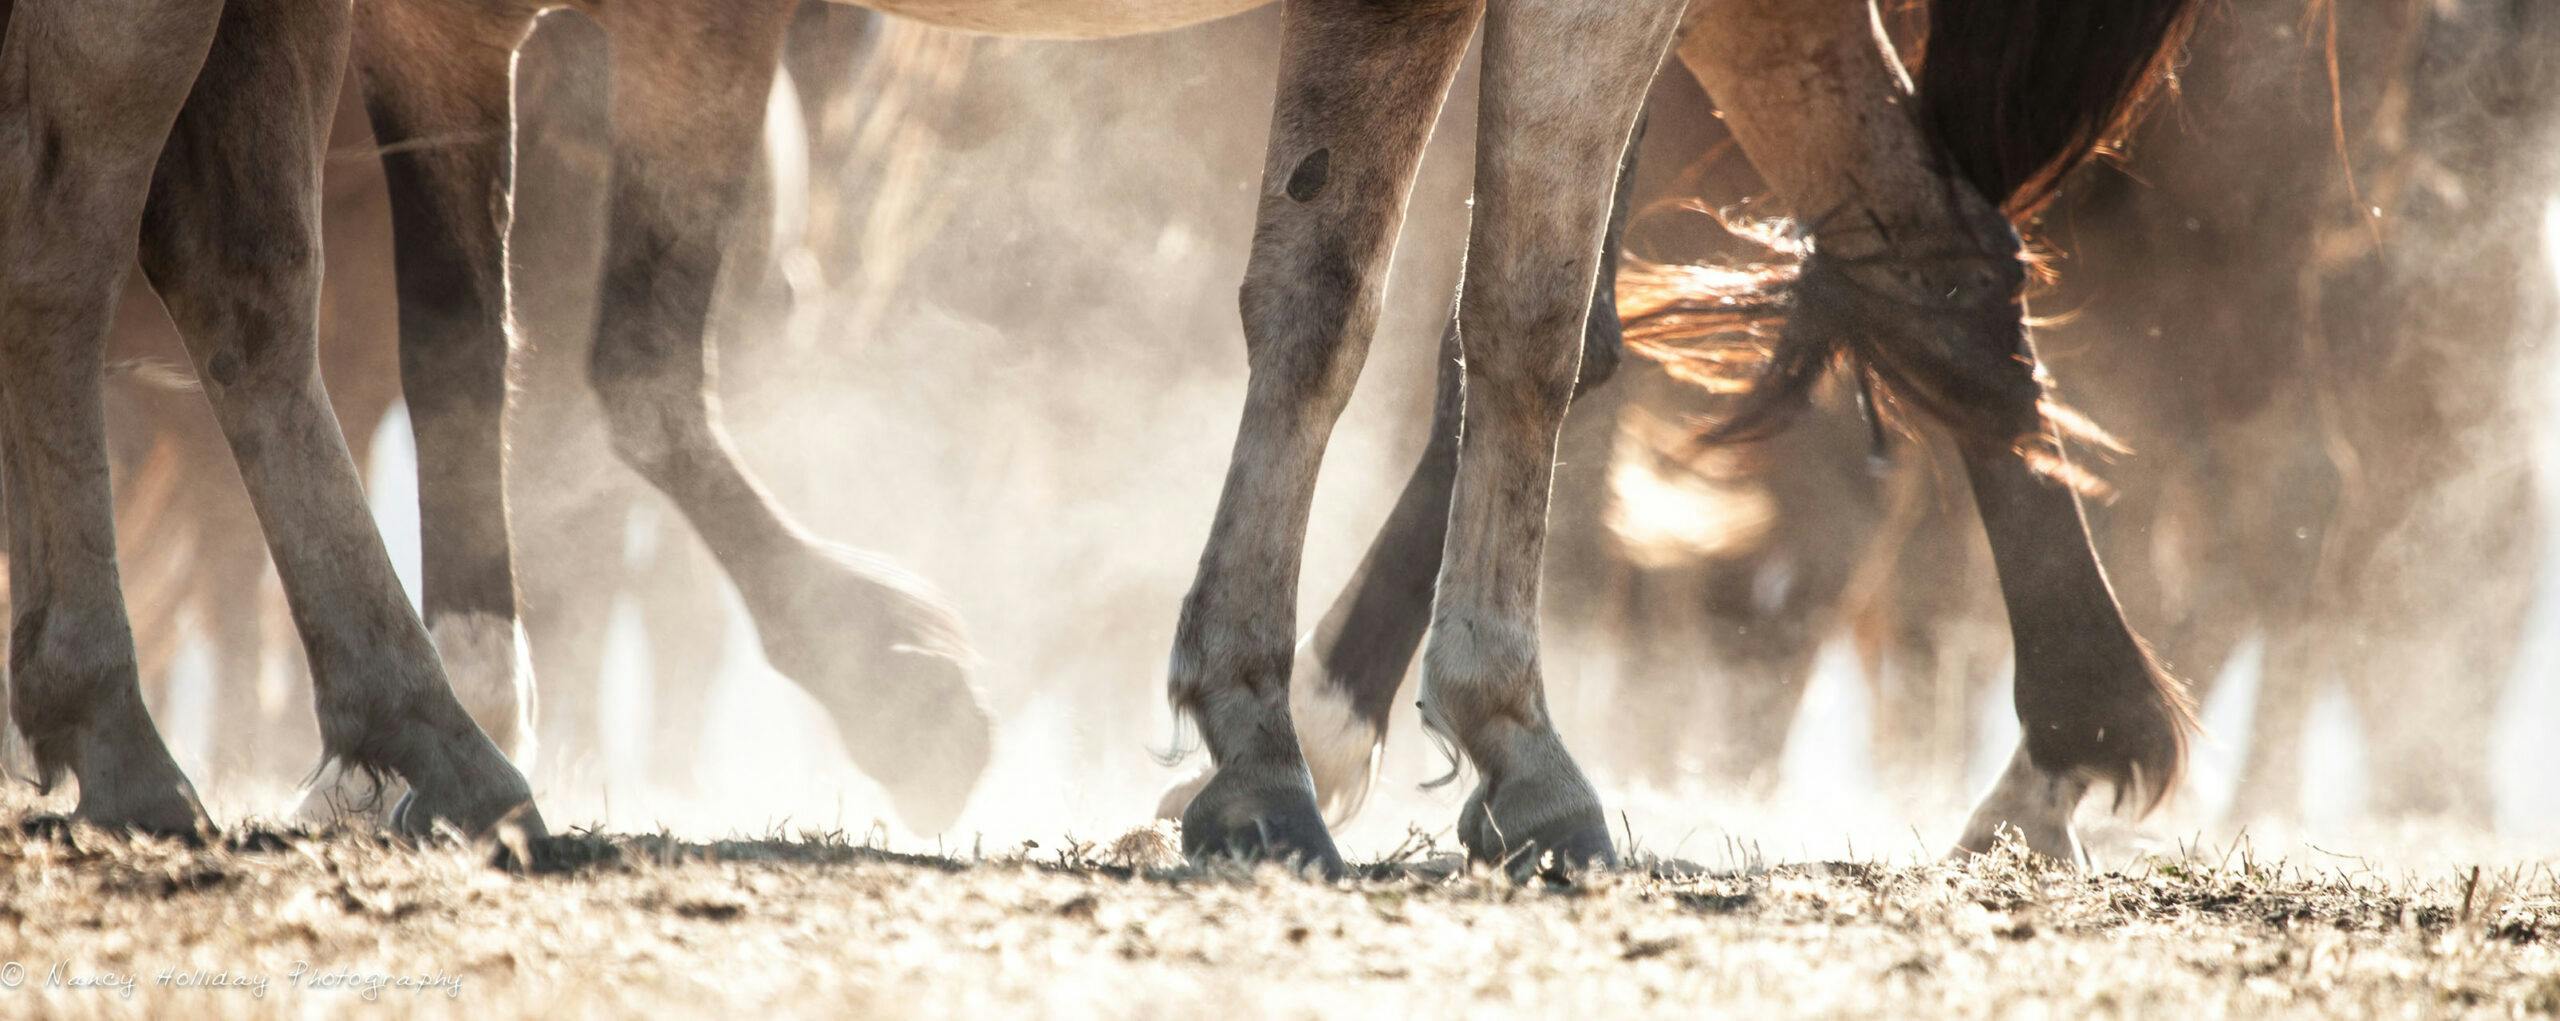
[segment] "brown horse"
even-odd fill
[[[2487,822],[2486,738],[2519,642],[2540,546],[2525,449],[2488,440],[2530,417],[2511,380],[2552,318],[2538,211],[2553,189],[2544,144],[2560,122],[2544,88],[2555,20],[2519,4],[2407,11],[2393,3],[2339,5],[2340,91],[2333,96],[2324,46],[2304,44],[2294,4],[2238,4],[2212,20],[2183,76],[2179,113],[2140,137],[2129,173],[2097,172],[2070,185],[2046,218],[2073,271],[2053,304],[2072,313],[2051,331],[2058,372],[2081,382],[2073,399],[2138,452],[2103,469],[2118,498],[2092,513],[2092,526],[2131,615],[2178,673],[2211,683],[2253,633],[2267,648],[2236,812],[2275,815],[2295,792],[2296,736],[2311,698],[2335,679],[2359,706],[2373,741],[2378,810]],[[2008,652],[1962,498],[1945,488],[1937,450],[1909,447],[1889,481],[1864,472],[1870,444],[1845,405],[1747,457],[1696,454],[1673,422],[1715,411],[1716,398],[1641,375],[1622,444],[1678,480],[1700,480],[1776,525],[1754,541],[1680,554],[1641,532],[1620,533],[1623,583],[1648,620],[1684,618],[1704,649],[1657,635],[1627,655],[1686,662],[1634,696],[1714,704],[1660,718],[1635,755],[1659,769],[1694,740],[1701,716],[1733,720],[1741,742],[1710,753],[1710,776],[1727,782],[1769,772],[1784,732],[1818,645],[1845,627],[1856,633],[1876,693],[1879,772],[1932,799],[1960,779],[1985,669]],[[1796,580],[1782,600],[1728,598],[1779,572]],[[1738,199],[1763,187],[1744,179],[1713,193]],[[2462,301],[2443,300],[2449,280],[2465,281]],[[1616,497],[1640,504],[1652,497],[1641,485]]]
[[[1398,5],[1298,0],[1288,8],[1281,93],[1243,305],[1253,376],[1226,494],[1175,644],[1174,701],[1200,726],[1218,771],[1184,815],[1192,851],[1303,856],[1337,868],[1289,721],[1290,603],[1314,468],[1360,363],[1415,156],[1465,41],[1481,19],[1486,37],[1476,219],[1460,313],[1466,399],[1423,698],[1427,717],[1483,775],[1459,831],[1478,858],[1522,862],[1611,856],[1599,802],[1548,723],[1536,662],[1537,573],[1552,452],[1573,381],[1608,202],[1602,191],[1681,5],[1515,0]],[[475,833],[509,816],[536,828],[523,782],[444,685],[427,634],[401,603],[311,369],[312,187],[344,5],[254,10],[202,0],[135,0],[110,7],[24,0],[14,14],[1,82],[31,99],[3,157],[13,271],[0,303],[13,369],[7,392],[11,484],[17,609],[15,712],[46,773],[80,778],[83,819],[169,829],[193,823],[194,800],[132,697],[130,643],[117,597],[93,397],[100,312],[139,218],[144,265],[190,342],[277,558],[314,671],[327,752],[410,783],[408,827],[443,819]],[[771,659],[834,712],[856,755],[926,830],[956,807],[986,757],[986,718],[967,687],[955,626],[910,578],[807,537],[734,461],[706,392],[701,326],[789,7],[699,2],[589,11],[613,38],[615,190],[592,374],[620,454],[681,507],[747,599]],[[2007,369],[2020,349],[2015,239],[1978,193],[2031,196],[2121,117],[2175,37],[2186,3],[2124,0],[2086,17],[2015,7],[1946,5],[1928,128],[1893,114],[1905,92],[1860,3],[1713,6],[1693,16],[1688,57],[1717,91],[1756,163],[1803,207],[1852,214],[1822,221],[1789,340],[1824,348],[1861,323],[1801,313],[1935,306],[1927,347],[1867,347],[1943,412],[2031,431],[2035,386]],[[508,673],[521,662],[501,472],[507,350],[508,71],[534,5],[384,1],[361,9],[358,56],[392,179],[401,293],[403,383],[419,438],[427,616],[457,669]],[[2150,793],[2175,772],[2178,703],[2121,627],[2091,559],[2003,578],[2053,612],[2019,626],[2051,641],[2051,660],[2021,674],[2022,712],[2042,723],[1986,817],[2059,832],[2091,775]],[[1251,5],[919,0],[890,10],[977,28],[1088,35],[1169,26]],[[1991,445],[1975,461],[1996,537],[2079,535],[2073,499]],[[247,161],[300,153],[294,173],[252,174]],[[1955,139],[1951,174],[1933,137]],[[170,138],[156,179],[141,170]],[[111,231],[72,243],[55,231]]]

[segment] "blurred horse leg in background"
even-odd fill
[[[726,241],[737,225],[790,6],[768,3],[744,17],[706,2],[604,10],[601,20],[612,39],[614,177],[591,377],[620,459],[668,496],[717,555],[756,622],[768,661],[828,709],[855,761],[886,788],[912,829],[938,833],[957,815],[991,754],[990,720],[966,672],[970,657],[957,619],[921,581],[878,559],[815,539],[739,463],[715,408],[704,337]],[[700,30],[715,16],[727,26],[720,34]]]
[[[2542,352],[2559,325],[2544,220],[2560,185],[2560,13],[2546,4],[2510,2],[2435,9],[2409,32],[2391,95],[2375,108],[2358,164],[2367,198],[2383,207],[2378,233],[2333,229],[2314,303],[2330,362],[2321,366],[2324,420],[2330,440],[2353,457],[2339,466],[2351,479],[2322,566],[2341,621],[2338,660],[2369,740],[2373,812],[2477,829],[2493,822],[2488,743],[2516,663],[2545,548],[2533,445],[2519,440],[2546,400]]]

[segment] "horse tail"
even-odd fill
[[[2051,200],[2070,171],[2116,145],[2170,76],[2171,64],[2191,30],[2200,6],[2199,0],[1940,0],[1930,4],[1917,92],[1921,119],[1965,180],[2020,221]]]
[[[1780,258],[1742,267],[1634,266],[1621,277],[1621,312],[1630,348],[1664,363],[1674,375],[1740,395],[1731,413],[1701,437],[1710,444],[1761,439],[1790,423],[1815,385],[1844,355],[1873,374],[1892,398],[1946,422],[1959,436],[2009,445],[2048,426],[2107,447],[2114,443],[2085,420],[2040,403],[2041,386],[2016,370],[2014,351],[1916,352],[1867,341],[1860,315],[1930,315],[2014,320],[2015,307],[1985,295],[1958,308],[1921,310],[1890,303],[1798,249],[1771,243]],[[1939,0],[1928,5],[1914,107],[1922,129],[1953,173],[1999,210],[1966,231],[1987,237],[2024,224],[2054,197],[2072,170],[2115,147],[2163,86],[2198,14],[2200,0]],[[2085,491],[2104,488],[2059,457],[2041,457],[2037,469]],[[1777,328],[1791,315],[1824,321],[1791,331]],[[2021,267],[1994,270],[2000,280],[2025,279]]]

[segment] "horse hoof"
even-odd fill
[[[25,817],[18,826],[21,838],[27,842],[52,844],[68,850],[79,850],[76,838],[78,827],[87,825],[108,833],[171,840],[195,848],[205,847],[214,832],[209,825],[200,823],[181,828],[160,828],[128,823],[101,822],[78,816],[53,813],[40,813]]]
[[[79,780],[79,798],[70,818],[106,831],[194,838],[206,827],[205,816],[191,783],[177,766],[146,717],[117,726],[98,725],[77,739],[78,765],[69,771]]]
[[[901,820],[919,835],[946,832],[956,821],[993,755],[993,721],[967,671],[971,655],[956,617],[911,579],[848,551],[814,545],[795,584],[784,586],[800,598],[758,609],[756,616],[769,662],[818,701],[834,721],[849,757],[887,791]]]
[[[49,844],[76,851],[75,826],[70,816],[54,813],[40,813],[27,816],[19,824],[20,837],[27,842]]]
[[[856,764],[883,786],[901,820],[918,835],[950,831],[964,809],[993,755],[994,722],[959,663],[939,656],[898,653],[873,661],[893,664],[875,674],[875,682],[896,695],[880,698],[859,728],[848,727],[847,712],[835,712],[840,732]]]
[[[2075,868],[2086,869],[2089,863],[2073,824],[2073,816],[2091,785],[2087,779],[2075,774],[2054,775],[2034,765],[2022,743],[1998,781],[1978,804],[1949,859],[1959,861],[1975,855],[1992,853],[2000,847],[2007,832],[2031,854]]]
[[[1318,808],[1304,766],[1234,763],[1215,772],[1181,813],[1184,853],[1195,862],[1223,858],[1251,861],[1277,861],[1299,869],[1316,868],[1326,879],[1340,879],[1345,866]]]
[[[1618,861],[1603,810],[1595,791],[1550,730],[1523,736],[1527,746],[1502,763],[1478,762],[1484,777],[1463,806],[1457,834],[1473,861],[1501,869],[1519,882],[1537,878],[1563,879],[1585,870],[1614,868]]]
[[[453,722],[443,727],[431,722],[420,728],[424,735],[455,735],[447,742],[428,740],[404,748],[393,767],[407,788],[390,810],[387,828],[410,838],[430,837],[443,825],[472,840],[492,839],[515,843],[547,837],[547,831],[522,773],[498,751],[496,745],[453,706]]]

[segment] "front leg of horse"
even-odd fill
[[[1454,303],[1440,343],[1429,439],[1388,517],[1348,582],[1315,628],[1299,641],[1290,683],[1293,720],[1323,811],[1337,825],[1356,814],[1373,782],[1393,705],[1426,633],[1443,550],[1463,412],[1463,358],[1458,311]],[[1623,335],[1615,298],[1615,266],[1629,210],[1635,150],[1632,144],[1619,170],[1614,203],[1583,335],[1583,355],[1576,386],[1576,401],[1608,382],[1623,356]],[[1565,450],[1562,460],[1604,465],[1615,427],[1611,406],[1600,421],[1585,420],[1583,456]],[[1159,818],[1177,819],[1215,772],[1206,767],[1168,790],[1159,804]]]
[[[327,0],[229,7],[202,75],[162,158],[143,223],[141,262],[187,344],[264,531],[308,657],[326,753],[345,765],[396,776],[412,790],[403,827],[421,834],[442,823],[479,836],[503,824],[525,837],[542,835],[526,781],[466,711],[440,665],[433,639],[402,593],[318,373],[316,320],[321,272],[317,178],[347,42],[347,6]]]
[[[1476,185],[1477,201],[1460,312],[1465,353],[1465,424],[1434,616],[1425,656],[1422,707],[1426,726],[1446,736],[1481,776],[1459,819],[1458,834],[1473,858],[1519,875],[1615,864],[1609,828],[1596,792],[1567,751],[1550,717],[1539,664],[1538,609],[1547,508],[1561,426],[1575,387],[1584,324],[1611,201],[1597,183],[1613,178],[1681,3],[1659,0],[1598,5],[1560,0],[1502,0],[1487,13]]]
[[[1337,874],[1342,862],[1323,821],[1291,718],[1290,695],[1298,572],[1315,479],[1330,431],[1348,400],[1377,321],[1387,264],[1425,141],[1480,9],[1473,0],[1439,0],[1389,7],[1346,0],[1293,0],[1286,12],[1280,85],[1268,150],[1255,240],[1240,301],[1251,369],[1244,413],[1214,524],[1177,629],[1169,680],[1173,705],[1199,725],[1215,773],[1182,812],[1185,848],[1191,855],[1297,859]]]
[[[202,814],[191,786],[156,732],[141,695],[133,637],[120,591],[99,373],[109,324],[134,248],[132,226],[141,214],[154,162],[214,37],[223,5],[205,0],[25,0],[15,5],[0,60],[0,189],[0,388],[0,452],[5,452],[10,584],[9,705],[41,782],[78,781],[77,818],[103,827],[193,833]]]

